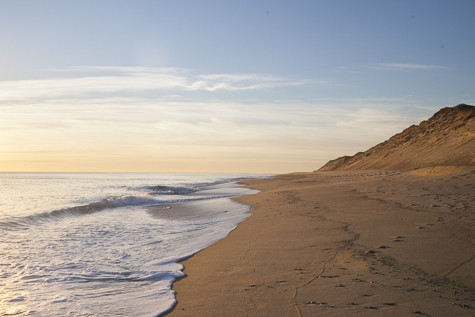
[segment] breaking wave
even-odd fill
[[[183,187],[169,186],[158,185],[154,186],[148,186],[143,188],[149,191],[151,195],[184,195],[193,193],[198,191],[202,188],[198,187]]]
[[[109,197],[96,202],[94,202],[84,205],[70,207],[41,213],[22,217],[11,217],[8,219],[0,221],[0,227],[7,229],[15,229],[19,230],[28,228],[29,226],[39,224],[50,221],[69,216],[77,216],[95,213],[105,210],[129,206],[134,206],[155,205],[172,203],[177,201],[160,201],[149,197],[131,196],[117,196],[115,197]]]

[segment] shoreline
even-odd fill
[[[258,194],[238,197],[236,201],[253,206],[252,214],[225,238],[180,263],[184,266],[185,278],[175,281],[172,288],[176,292],[177,304],[166,316],[247,316],[378,315],[448,315],[473,316],[475,304],[474,249],[475,238],[472,227],[474,222],[473,194],[475,175],[472,169],[464,173],[441,173],[429,176],[423,176],[395,171],[378,171],[298,173],[277,176],[271,179],[244,181],[248,187],[260,190]]]

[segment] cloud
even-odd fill
[[[21,158],[17,153],[40,160],[53,160],[58,157],[74,166],[81,165],[81,158],[87,158],[92,162],[109,159],[128,162],[127,168],[140,165],[144,160],[179,163],[191,170],[212,170],[211,166],[233,161],[235,165],[251,166],[255,159],[265,159],[264,169],[273,164],[278,170],[309,169],[316,168],[326,160],[361,150],[383,140],[407,126],[415,117],[404,109],[414,110],[416,104],[403,100],[378,99],[338,100],[271,100],[267,91],[264,98],[249,100],[233,92],[300,86],[314,84],[303,79],[290,79],[286,77],[263,74],[196,74],[189,70],[173,68],[98,67],[77,67],[64,74],[60,71],[50,78],[37,80],[0,81],[0,149],[4,160],[17,161]],[[202,165],[194,165],[199,159],[203,161]],[[163,165],[147,168],[161,169]]]
[[[273,76],[261,74],[210,74],[208,75],[203,75],[197,76],[198,80],[192,84],[192,88],[196,88],[211,91],[221,90],[232,91],[257,90],[289,86],[302,86],[312,83],[307,80],[290,80],[286,78],[278,76]]]
[[[39,134],[49,134],[44,138],[45,142],[50,138],[68,138],[80,144],[88,141],[104,144],[141,144],[146,147],[154,145],[178,145],[184,148],[196,145],[257,148],[279,147],[286,150],[290,148],[303,148],[315,150],[338,142],[352,146],[361,142],[370,143],[378,141],[399,131],[413,122],[414,118],[403,111],[404,101],[384,100],[308,101],[283,101],[279,102],[261,101],[248,102],[213,99],[203,99],[199,100],[170,98],[107,97],[103,98],[42,100],[20,106],[3,106],[0,126],[11,129],[18,137],[20,129],[24,129],[24,139],[30,139]],[[63,130],[58,134],[57,129]]]
[[[451,68],[449,67],[439,65],[423,64],[400,63],[399,63],[384,63],[380,64],[377,64],[376,67],[381,69],[392,70],[407,70],[426,71],[447,70],[451,70]]]
[[[51,99],[67,97],[86,98],[91,95],[103,95],[108,96],[112,94],[126,95],[159,92],[163,93],[204,91],[212,93],[221,91],[230,92],[271,89],[279,87],[308,85],[315,82],[304,80],[294,80],[279,76],[260,74],[195,74],[188,70],[177,68],[116,67],[73,67],[66,70],[55,70],[54,74],[67,74],[68,76],[57,77],[53,76],[45,79],[30,80],[0,81],[0,101],[34,99],[42,98]]]
[[[414,119],[402,114],[400,109],[387,110],[369,107],[371,105],[365,105],[361,108],[358,108],[348,114],[336,122],[336,125],[340,127],[350,128],[354,130],[361,130],[363,127],[368,133],[377,132],[393,131],[396,132],[400,131],[413,123]]]

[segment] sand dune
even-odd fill
[[[344,156],[328,162],[318,171],[351,170],[376,169],[394,169],[405,170],[425,167],[442,166],[452,166],[475,165],[475,107],[463,104],[453,107],[443,108],[427,120],[422,122],[418,125],[414,125],[395,135],[388,140],[377,145],[364,152],[360,152],[352,156]]]

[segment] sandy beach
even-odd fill
[[[433,316],[473,316],[475,312],[475,171],[474,167],[460,168],[443,167],[421,169],[409,172],[389,171],[361,171],[298,173],[278,176],[269,180],[254,180],[246,182],[246,186],[259,189],[261,193],[238,198],[240,202],[254,206],[252,215],[224,239],[183,262],[187,276],[174,284],[178,303],[169,316],[408,316],[412,315]]]

